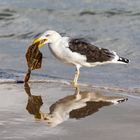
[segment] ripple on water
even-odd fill
[[[79,15],[80,16],[89,16],[102,15],[107,17],[118,16],[116,15],[125,16],[140,16],[140,12],[138,11],[125,10],[123,9],[124,10],[120,9],[112,9],[103,11],[95,10],[85,10],[80,12]]]

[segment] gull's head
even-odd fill
[[[59,40],[61,39],[61,35],[55,31],[51,30],[49,30],[45,32],[39,37],[34,40],[33,43],[34,44],[38,43],[38,46],[39,48],[46,44],[50,43],[54,43]]]

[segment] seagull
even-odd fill
[[[33,44],[39,43],[38,48],[42,47],[43,45],[48,44],[49,49],[56,58],[65,63],[74,65],[76,67],[74,79],[73,79],[72,83],[74,86],[75,88],[78,84],[78,80],[80,75],[80,68],[84,66],[85,67],[93,67],[97,65],[99,65],[111,63],[120,63],[125,64],[129,63],[129,60],[126,58],[121,57],[116,54],[116,52],[112,51],[109,50],[104,48],[100,48],[92,44],[86,40],[82,38],[77,38],[65,37],[61,36],[58,32],[51,30],[49,30],[45,32],[40,36],[33,41]]]

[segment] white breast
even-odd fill
[[[68,41],[68,37],[63,37],[61,41],[58,41],[54,43],[49,44],[49,47],[53,55],[60,60],[66,63],[70,63],[75,64],[79,63],[80,64],[81,62],[85,62],[86,61],[86,57],[82,55],[75,52],[72,52],[69,48]]]

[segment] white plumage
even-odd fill
[[[123,63],[125,64],[129,62],[129,60],[125,58],[121,57],[119,57],[116,53],[116,52],[108,50],[109,49],[99,48],[82,39],[77,38],[73,39],[68,37],[63,37],[58,33],[56,31],[52,31],[50,30],[48,31],[47,31],[39,37],[40,38],[35,39],[33,43],[35,43],[39,42],[39,47],[43,46],[44,44],[48,44],[49,48],[54,56],[64,63],[67,63],[72,64],[76,66],[76,70],[75,75],[73,82],[74,86],[76,86],[80,73],[80,68],[83,66],[89,67],[93,67],[97,65],[105,64],[110,63]]]

